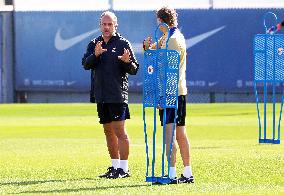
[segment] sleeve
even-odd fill
[[[168,44],[168,49],[171,50],[176,50],[181,56],[181,48],[178,42],[177,38],[170,38]]]
[[[128,49],[130,52],[130,63],[121,62],[124,70],[128,73],[132,75],[136,75],[138,71],[139,67],[139,65],[133,52],[131,45],[129,41],[126,41],[125,49]]]
[[[95,103],[96,102],[95,97],[94,81],[95,74],[95,70],[91,70],[91,79],[90,77],[91,81],[90,98],[90,102],[92,103]]]
[[[88,44],[87,50],[82,59],[82,65],[85,70],[95,69],[96,65],[98,64],[100,60],[100,56],[98,57],[95,56],[94,51],[95,47],[95,43],[96,42],[92,41]]]

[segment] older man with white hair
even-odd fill
[[[82,64],[85,69],[93,71],[92,90],[91,99],[97,103],[97,110],[100,121],[103,126],[109,153],[111,158],[112,166],[109,167],[106,173],[99,176],[102,178],[109,178],[113,179],[129,177],[128,159],[129,151],[129,140],[125,126],[125,120],[130,118],[130,114],[128,106],[128,74],[134,75],[138,72],[139,65],[131,48],[130,42],[116,32],[118,25],[117,18],[113,12],[107,11],[102,13],[100,20],[100,27],[102,34],[90,42],[84,55],[82,60]]]

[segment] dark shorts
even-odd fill
[[[186,96],[184,95],[180,95],[182,96],[178,96],[178,103],[177,118],[176,120],[177,126],[185,126],[186,110]],[[173,108],[167,108],[166,111],[166,124],[173,123],[174,123],[175,113],[175,109]],[[161,123],[162,126],[163,124],[163,116],[164,110],[159,110],[160,119]]]
[[[97,103],[97,109],[98,115],[100,119],[100,124],[111,123],[109,122],[116,121],[122,121],[128,119],[130,119],[130,115],[128,105],[124,103]]]

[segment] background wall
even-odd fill
[[[191,94],[209,94],[210,100],[210,93],[253,93],[253,73],[252,42],[255,34],[265,32],[263,24],[263,15],[269,11],[275,12],[279,18],[284,18],[283,9],[238,9],[228,10],[220,9],[216,10],[212,9],[206,10],[186,9],[177,11],[179,15],[179,27],[185,36],[187,45],[187,85]],[[51,92],[88,93],[90,86],[90,72],[83,69],[81,65],[81,59],[90,40],[100,35],[98,23],[101,11],[93,11],[83,12],[79,11],[59,12],[27,12],[17,11],[15,15],[15,35],[16,63],[15,67],[16,85],[16,91],[35,92]],[[118,17],[118,31],[131,42],[140,66],[143,66],[142,40],[149,35],[153,36],[156,26],[155,11],[115,11]],[[143,74],[140,70],[137,76],[129,76],[129,92],[141,93],[143,85]],[[273,25],[273,19],[267,23]]]
[[[181,0],[172,1],[166,0],[158,0],[151,4],[149,0],[143,0],[143,4],[128,0],[102,0],[98,2],[90,0],[84,0],[80,4],[74,0],[63,0],[59,2],[54,0],[14,0],[14,5],[7,9],[7,5],[3,7],[0,16],[1,34],[0,61],[0,102],[88,102],[89,98],[90,78],[90,72],[83,69],[81,65],[81,59],[86,49],[87,44],[94,38],[100,35],[99,26],[99,17],[102,11],[108,9],[114,10],[118,18],[119,25],[118,31],[130,41],[141,67],[143,66],[142,40],[147,36],[153,36],[156,26],[155,9],[165,4],[169,4],[175,7],[179,15],[179,27],[185,36],[187,47],[187,84],[189,91],[188,100],[192,102],[251,102],[255,101],[253,89],[253,39],[256,34],[265,32],[263,24],[263,15],[269,11],[276,13],[278,17],[278,21],[282,21],[284,17],[284,3],[272,0],[247,1],[241,0],[193,0],[189,1]],[[138,75],[129,77],[130,102],[142,102],[143,74],[140,69]],[[275,22],[272,17],[268,17],[268,26],[273,26]]]

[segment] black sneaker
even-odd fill
[[[179,183],[179,179],[178,181],[177,177],[176,177],[172,179],[169,180],[171,180],[170,183],[167,184],[178,184]]]
[[[171,181],[167,184],[178,184],[178,178],[176,177],[172,179],[169,180]],[[168,177],[168,175],[165,175],[165,177]]]
[[[99,176],[101,178],[107,178],[108,176],[116,171],[114,168],[115,167],[109,167],[107,170],[107,172]]]
[[[119,168],[112,173],[107,176],[107,178],[112,179],[123,178],[130,177],[130,175],[129,171],[127,172],[123,172],[125,171],[121,168]]]
[[[192,176],[188,177],[190,178],[185,177],[182,173],[181,176],[178,180],[178,183],[194,183],[194,177]]]

